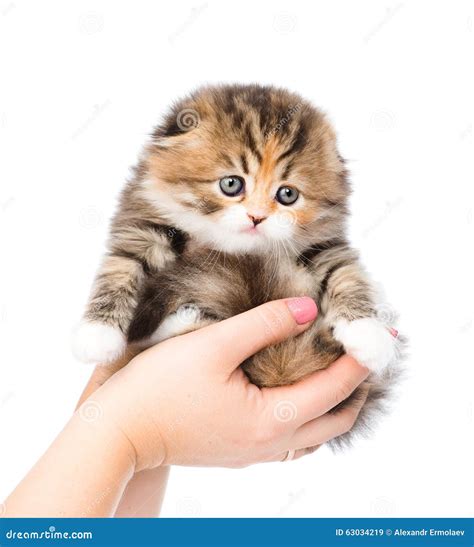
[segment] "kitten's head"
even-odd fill
[[[164,121],[155,131],[146,156],[146,176],[143,183],[146,196],[169,223],[191,234],[201,242],[216,249],[232,252],[275,252],[282,248],[291,253],[299,251],[313,243],[343,235],[348,189],[343,162],[337,152],[334,132],[323,114],[298,96],[281,89],[256,85],[242,86],[206,87],[175,105]]]

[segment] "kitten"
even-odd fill
[[[254,85],[206,87],[177,103],[155,130],[130,181],[122,192],[119,208],[112,221],[108,250],[98,273],[84,318],[75,333],[74,348],[77,357],[87,362],[107,363],[121,356],[129,343],[143,347],[231,316],[273,299],[301,295],[313,296],[319,307],[319,317],[304,334],[262,351],[242,365],[249,378],[259,386],[276,386],[295,382],[315,370],[325,368],[345,351],[371,369],[369,396],[359,423],[382,405],[399,363],[402,344],[377,317],[378,296],[346,238],[347,203],[349,192],[346,167],[337,150],[335,134],[325,115],[300,97],[283,89]]]

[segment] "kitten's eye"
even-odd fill
[[[290,205],[296,202],[299,196],[299,191],[294,188],[287,186],[283,186],[278,189],[276,194],[276,198],[278,202],[284,205]]]
[[[235,196],[241,193],[244,187],[244,181],[241,177],[237,176],[228,176],[221,179],[219,183],[220,188],[223,193],[228,196]]]

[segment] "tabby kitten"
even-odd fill
[[[300,336],[263,351],[242,364],[249,378],[259,386],[273,386],[291,383],[318,369],[325,368],[345,351],[371,369],[370,391],[365,414],[382,403],[399,359],[400,342],[377,317],[377,296],[345,234],[349,188],[345,165],[337,150],[335,134],[325,115],[299,96],[282,89],[256,85],[207,86],[176,104],[155,130],[130,181],[123,190],[119,207],[112,221],[108,250],[98,273],[84,318],[75,333],[74,350],[78,358],[87,362],[109,363],[122,355],[129,343],[143,347],[231,316],[272,299],[309,294],[318,302],[319,316],[312,326]]]

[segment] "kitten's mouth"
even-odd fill
[[[259,231],[257,226],[250,226],[240,230],[241,233],[244,233],[258,235],[262,233]]]

